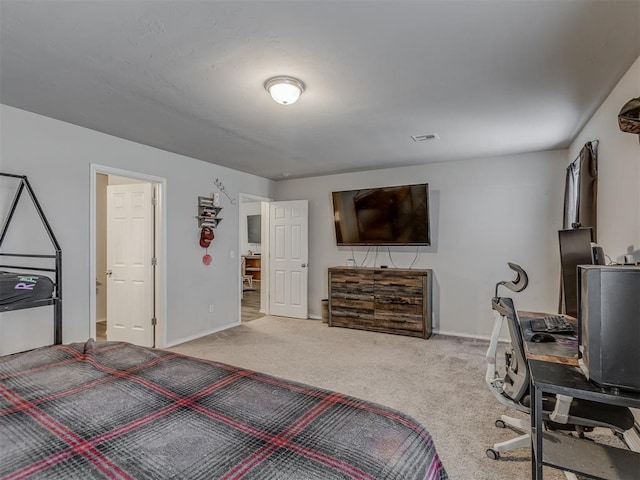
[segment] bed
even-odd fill
[[[62,273],[61,248],[34,192],[26,176],[4,173],[0,173],[0,177],[17,180],[17,188],[0,233],[0,308],[0,312],[5,312],[45,306],[53,306],[54,344],[62,344],[62,292],[61,285]],[[4,252],[3,246],[20,200],[25,190],[30,197],[36,212],[55,252],[49,254]]]
[[[348,396],[227,365],[120,342],[89,342],[50,346],[0,358],[0,479],[42,478],[195,479],[311,479],[326,480],[347,478],[403,480],[448,478],[427,430],[412,418],[397,411]]]

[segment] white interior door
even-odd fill
[[[108,185],[107,191],[107,340],[112,341],[124,341],[143,346],[153,347],[153,290],[154,286],[152,258],[153,254],[153,188],[151,183]]]
[[[269,304],[269,313],[273,315],[301,318],[308,318],[308,200],[297,200],[295,201],[271,202],[269,220],[269,287],[270,291]]]

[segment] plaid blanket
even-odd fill
[[[127,479],[318,479],[444,479],[448,478],[427,431],[411,418],[399,412],[358,399],[215,362],[114,342],[95,343],[91,340],[85,344],[58,345],[0,358],[0,476],[4,479],[41,478],[79,479],[100,478]]]

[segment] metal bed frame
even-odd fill
[[[50,259],[54,260],[54,267],[50,268],[28,265],[0,264],[0,268],[41,272],[54,272],[54,291],[50,298],[34,300],[27,300],[5,305],[0,305],[0,312],[11,311],[53,305],[54,327],[54,344],[58,345],[62,343],[62,251],[36,196],[26,176],[4,173],[0,173],[0,176],[19,179],[19,184],[8,214],[0,234],[0,251],[18,204],[25,187],[31,199],[54,248],[56,254],[34,254],[4,253],[0,252],[0,256],[3,262],[6,257],[11,258],[10,263],[19,262],[19,258],[27,258]]]

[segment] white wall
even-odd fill
[[[530,288],[517,296],[518,309],[553,311],[557,309],[559,277],[559,261],[557,230],[561,228],[564,179],[567,151],[561,150],[506,157],[470,160],[275,182],[276,200],[309,199],[310,216],[309,245],[309,298],[311,315],[320,315],[320,300],[327,296],[327,267],[345,264],[351,253],[350,248],[337,247],[335,242],[330,197],[332,191],[410,183],[429,182],[432,247],[422,247],[415,268],[431,268],[434,272],[434,327],[442,332],[479,336],[489,335],[493,323],[490,304],[496,282],[515,277],[507,266],[508,260],[522,265],[530,276]],[[397,267],[409,267],[415,255],[415,247],[397,247],[391,249],[393,261]],[[376,265],[391,264],[385,247],[379,251]],[[355,247],[355,254],[359,264],[363,260],[366,247]]]
[[[636,262],[640,262],[640,149],[639,136],[619,131],[617,115],[624,104],[633,98],[640,97],[640,59],[639,57],[589,121],[570,146],[568,162],[572,161],[578,154],[585,142],[592,140],[599,140],[598,155],[598,242],[613,261],[622,262],[624,255],[633,253]]]
[[[27,175],[41,203],[63,251],[63,342],[85,341],[90,335],[89,301],[95,290],[95,281],[89,278],[89,243],[90,163],[166,178],[167,186],[164,196],[167,213],[167,342],[172,343],[237,323],[239,319],[238,203],[232,205],[222,194],[223,218],[210,252],[214,260],[209,267],[200,263],[204,251],[199,245],[196,219],[198,195],[207,195],[217,191],[213,181],[219,177],[231,197],[237,198],[240,191],[266,197],[271,197],[272,181],[114,137],[7,106],[0,105],[0,169],[4,172]],[[0,355],[52,342],[52,316],[50,307],[0,314]],[[37,221],[31,221],[26,214],[17,216],[3,250],[20,248],[27,251],[39,248],[51,249]],[[7,181],[0,182],[0,217],[7,209]],[[209,313],[208,304],[215,304],[215,313]]]

